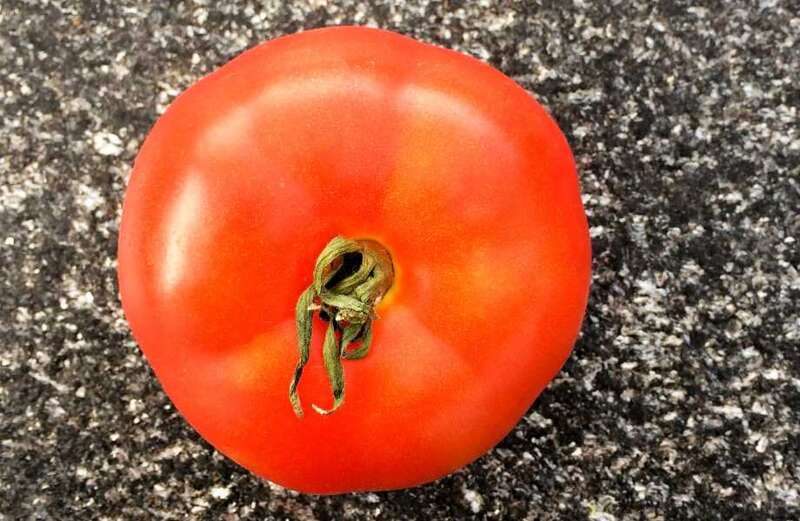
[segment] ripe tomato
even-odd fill
[[[119,242],[119,284],[124,309],[135,336],[167,394],[192,426],[219,450],[254,473],[296,490],[327,493],[407,487],[436,479],[468,463],[496,444],[511,428],[564,363],[578,334],[590,282],[590,244],[571,152],[556,124],[524,90],[493,68],[468,57],[381,30],[343,27],[310,31],[264,43],[242,55],[182,93],[155,125],[141,149],[126,193]],[[340,360],[342,335],[355,318],[334,318],[319,293],[303,293],[312,284],[317,256],[334,237],[375,240],[348,244],[382,244],[394,276],[387,291],[373,294],[360,320],[370,322],[371,349],[362,359]],[[294,414],[288,388],[299,359],[295,307],[301,294],[309,297],[299,309],[312,333],[309,358],[297,390],[305,416]],[[331,335],[332,364],[341,363],[346,397],[334,414],[316,414],[305,403],[330,407],[336,372],[323,363],[323,337]],[[368,249],[357,259],[341,257],[321,263],[324,293],[331,285],[330,277],[348,263],[366,262]],[[362,328],[353,341],[368,342]]]

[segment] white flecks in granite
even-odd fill
[[[221,486],[213,486],[210,490],[210,494],[214,499],[221,500],[227,499],[231,494],[231,490],[229,487]]]
[[[480,2],[232,1],[82,3],[55,0],[4,5],[0,12],[0,510],[11,519],[462,519],[729,520],[800,519],[800,128],[797,124],[800,104],[800,17],[792,0],[683,3],[679,0],[608,2]],[[116,240],[123,193],[136,152],[153,121],[184,88],[256,42],[302,29],[344,23],[384,27],[487,60],[533,92],[560,123],[574,149],[593,241],[594,279],[587,317],[575,354],[541,398],[497,448],[468,467],[432,485],[405,491],[326,497],[304,496],[255,478],[215,452],[188,427],[163,394],[130,335],[116,297]]]
[[[109,156],[118,156],[123,152],[122,141],[117,135],[109,132],[104,132],[100,131],[92,136],[92,140],[94,148],[100,155]]]
[[[474,490],[466,488],[462,489],[464,500],[468,505],[471,512],[475,514],[480,513],[483,508],[483,497],[479,493]]]

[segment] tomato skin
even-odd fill
[[[403,488],[434,480],[477,458],[505,436],[565,362],[577,337],[588,296],[591,257],[588,230],[571,152],[557,125],[523,89],[494,69],[474,59],[382,30],[340,26],[275,39],[249,50],[181,94],[154,126],[137,158],[125,198],[118,250],[120,294],[132,331],[167,394],[194,428],[219,450],[260,476],[303,492],[326,493]],[[362,360],[344,362],[346,399],[339,411],[325,417],[308,411],[301,420],[294,415],[286,392],[297,358],[294,303],[310,282],[316,255],[334,235],[377,239],[392,252],[397,280],[378,310],[371,353]],[[320,354],[324,323],[315,317],[311,356],[299,388],[304,404],[330,405],[330,389]]]

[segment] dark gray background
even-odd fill
[[[0,15],[0,519],[458,519],[465,518],[546,520],[797,519],[800,514],[800,355],[800,253],[800,137],[798,133],[800,21],[797,2],[773,0],[722,2],[638,1],[442,2],[302,2],[87,2],[1,0]],[[134,154],[157,116],[178,92],[254,43],[301,29],[341,23],[386,27],[485,59],[532,91],[559,122],[575,150],[594,246],[594,283],[582,337],[567,366],[509,436],[494,450],[457,474],[416,490],[319,498],[296,494],[255,478],[217,453],[191,430],[170,405],[130,336],[116,296],[115,253],[121,199]]]

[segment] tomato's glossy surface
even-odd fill
[[[441,477],[483,454],[508,432],[566,360],[579,331],[590,281],[590,245],[571,151],[555,123],[525,91],[496,70],[473,59],[387,32],[361,28],[337,28],[311,31],[271,41],[250,50],[185,91],[160,118],[141,149],[126,193],[119,243],[119,280],[123,305],[132,330],[168,395],[196,430],[222,452],[259,475],[300,491],[326,493],[406,487]],[[330,416],[294,416],[286,391],[298,357],[293,306],[308,284],[317,254],[336,235],[377,239],[391,251],[397,273],[395,284],[379,307],[371,352],[364,359],[344,362],[347,397],[341,408]],[[299,388],[304,403],[330,404],[330,391],[320,354],[324,326],[316,317],[310,359]]]

